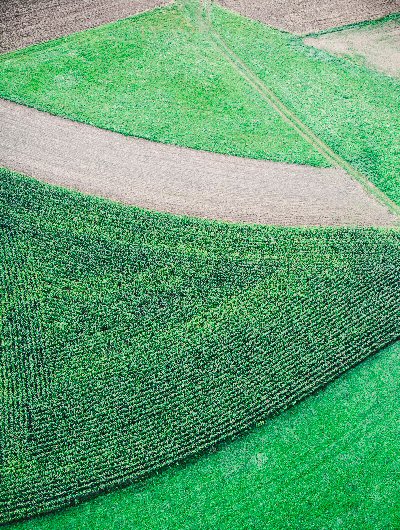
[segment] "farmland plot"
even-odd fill
[[[126,521],[134,529],[194,530],[193,528],[228,530],[241,530],[252,527],[265,530],[292,528],[299,530],[319,530],[323,528],[334,528],[339,520],[341,528],[360,528],[367,530],[396,527],[400,510],[400,483],[397,462],[393,455],[400,454],[400,414],[398,407],[400,396],[400,343],[398,342],[365,361],[313,396],[234,441],[220,446],[218,451],[212,451],[186,465],[174,467],[148,480],[64,510],[17,525],[13,530],[118,530],[126,527]]]
[[[236,11],[246,16],[282,30],[297,34],[316,32],[330,28],[381,18],[390,14],[400,11],[400,0],[289,0],[239,0],[219,0],[219,4],[225,7]]]
[[[0,53],[10,51],[46,41],[131,16],[141,12],[168,4],[168,0],[48,0],[2,0],[0,6]]]
[[[214,152],[275,161],[327,167],[333,163],[318,149],[318,138],[346,162],[350,164],[392,201],[400,204],[399,163],[397,142],[399,127],[398,107],[400,88],[396,81],[304,45],[302,39],[272,29],[216,7],[212,9],[213,27],[251,69],[317,138],[310,141],[277,112],[223,55],[208,32],[175,5],[112,24],[1,56],[0,61],[0,97],[79,121],[128,135]]]
[[[0,164],[50,183],[62,185],[84,192],[155,210],[221,220],[295,226],[330,226],[334,225],[383,226],[399,225],[399,219],[364,190],[359,183],[349,177],[344,170],[336,168],[324,168],[234,157],[163,144],[126,136],[71,121],[0,99],[0,113],[2,121],[0,132]]]
[[[198,30],[177,7],[168,7],[60,39],[0,56],[0,97],[89,124],[121,133],[166,143],[242,156],[313,165],[325,167],[331,165],[255,94],[214,48],[205,34]]]
[[[43,514],[150,476],[138,498],[134,483],[126,496],[114,494],[75,510],[32,522],[33,528],[109,530],[139,521],[139,529],[201,527],[228,529],[293,527],[307,530],[338,526],[372,529],[397,526],[399,510],[398,447],[398,344],[391,344],[400,337],[400,231],[396,228],[294,228],[223,223],[157,213],[50,186],[6,169],[0,169],[1,398],[4,415],[0,427],[0,523]],[[72,158],[79,152],[79,140],[97,157],[106,154],[99,180],[82,189],[122,200],[136,191],[127,185],[129,172],[115,181],[110,144],[101,144],[102,135],[124,134],[205,150],[262,159],[251,161],[198,151],[198,160],[212,160],[212,174],[221,162],[227,188],[230,166],[242,199],[245,168],[297,162],[312,174],[340,176],[346,201],[348,184],[338,162],[351,164],[400,205],[398,170],[398,81],[304,45],[302,39],[272,29],[214,6],[211,11],[184,5],[175,6],[0,56],[0,95],[13,101],[86,123],[78,124],[3,100],[0,105],[1,118],[10,107],[26,120],[27,127],[5,124],[16,145],[9,158],[18,170],[19,155],[29,153],[30,174],[42,167],[44,180],[70,185],[61,169],[65,164],[78,185],[86,186],[83,165],[97,173],[91,156],[69,161],[64,157],[69,135]],[[158,471],[215,448],[217,444],[265,422],[264,428],[196,464],[155,477]],[[119,136],[114,162],[129,165],[132,143],[147,141]],[[46,151],[46,122],[63,131],[53,136],[55,158],[47,160]],[[218,39],[233,53],[234,60],[224,58]],[[221,187],[214,186],[222,202],[228,198]],[[115,182],[122,196],[112,195]],[[387,347],[376,359],[370,356]]]
[[[212,15],[213,26],[230,48],[258,77],[293,114],[333,151],[365,176],[394,202],[400,205],[400,161],[399,157],[400,119],[398,110],[400,103],[400,86],[399,81],[372,71],[368,68],[358,65],[304,45],[302,39],[273,29],[217,7],[213,7]]]
[[[230,225],[152,213],[51,187],[2,169],[0,201],[3,224],[1,235],[1,272],[3,355],[2,387],[7,421],[2,424],[3,476],[0,494],[2,522],[47,511],[145,476],[155,470],[199,452],[292,405],[400,336],[400,232],[386,229],[298,229]]]
[[[346,58],[356,63],[364,64],[369,67],[389,75],[396,77],[400,77],[400,16],[396,18],[378,23],[366,25],[364,24],[339,31],[325,32],[319,35],[312,35],[304,39],[305,44],[309,45]]]

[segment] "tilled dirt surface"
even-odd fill
[[[0,53],[6,52],[55,38],[131,16],[144,11],[169,4],[171,0],[0,0]]]
[[[351,58],[354,62],[363,63],[382,72],[392,76],[400,77],[400,24],[399,20],[394,20],[383,24],[332,32],[316,37],[308,37],[304,39],[305,44],[321,49],[340,56]]]
[[[363,21],[377,19],[392,13],[400,12],[400,0],[278,0],[219,0],[220,5],[236,11],[246,16],[260,21],[274,27],[294,33],[301,34],[316,32],[330,28]]]
[[[397,218],[364,191],[360,184],[352,180],[343,170],[320,168],[233,157],[156,143],[122,135],[71,121],[0,99],[0,165],[26,174],[47,182],[64,186],[84,192],[155,210],[213,219],[294,226],[333,225],[365,225],[388,226],[397,224]]]

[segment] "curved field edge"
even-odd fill
[[[0,164],[48,183],[67,187],[86,193],[153,210],[204,218],[240,222],[292,226],[399,226],[399,219],[376,201],[342,170],[331,168],[319,168],[223,155],[157,143],[130,137],[67,120],[4,100],[0,100],[0,114],[2,118],[2,127],[0,131]]]
[[[2,392],[7,417],[0,434],[3,441],[2,522],[50,511],[137,479],[204,450],[293,405],[400,336],[400,231],[392,229],[305,229],[234,225],[153,213],[49,186],[6,170],[0,170],[0,205],[2,214],[1,259],[3,361]]]
[[[327,29],[315,32],[306,33],[301,36],[304,37],[317,37],[328,34],[333,33],[355,29],[355,30],[378,26],[393,21],[400,21],[400,12],[398,12],[379,18],[371,20],[366,20],[361,22],[348,24]]]
[[[173,5],[59,39],[0,56],[0,97],[54,114],[124,134],[182,146],[233,155],[326,167],[331,165],[255,93],[251,91],[246,83],[215,49],[208,36],[184,15],[181,7]]]
[[[356,65],[322,51],[304,45],[302,38],[271,28],[259,22],[253,21],[212,4],[210,12],[212,27],[239,58],[276,96],[294,115],[334,152],[367,178],[396,204],[400,206],[400,164],[398,154],[398,140],[400,129],[400,122],[397,110],[400,102],[400,85],[398,81],[360,65]]]
[[[151,530],[156,528],[190,530],[194,528],[229,530],[240,530],[251,527],[269,530],[280,528],[295,528],[299,530],[318,530],[322,528],[360,528],[370,530],[399,527],[400,499],[400,480],[396,456],[400,450],[400,426],[398,406],[400,395],[400,343],[396,343],[351,370],[319,392],[277,417],[273,418],[232,442],[221,444],[216,452],[210,452],[184,465],[173,467],[141,483],[97,498],[69,509],[14,525],[7,526],[7,530],[72,530],[111,530],[124,529]]]
[[[161,9],[6,55],[0,57],[0,95],[7,99],[79,121],[126,134],[178,145],[235,155],[320,166],[332,165],[266,102],[220,54],[207,31],[199,26],[200,3],[183,2],[184,10],[177,6]],[[335,153],[355,168],[393,201],[399,203],[399,163],[396,144],[398,128],[399,84],[393,80],[304,45],[301,38],[268,27],[213,6],[212,17],[215,28],[251,69],[303,123]]]
[[[145,12],[168,4],[169,0],[112,0],[108,0],[106,8],[97,0],[88,0],[84,2],[76,3],[70,0],[60,0],[56,2],[52,0],[26,1],[22,7],[20,0],[5,0],[0,7],[0,53],[4,53],[57,38],[104,24]]]

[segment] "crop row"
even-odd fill
[[[294,404],[400,336],[400,235],[398,230],[358,229],[304,229],[234,225],[152,213],[48,186],[5,170],[0,170],[1,251],[0,288],[2,292],[2,334],[3,356],[1,382],[7,420],[1,425],[4,471],[0,488],[1,522],[46,511],[142,477],[238,433]]]

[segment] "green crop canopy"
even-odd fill
[[[0,485],[1,523],[49,511],[136,480],[203,450],[293,405],[400,336],[400,232],[394,229],[280,228],[211,222],[145,211],[46,185],[3,169],[0,173],[1,253],[0,266],[2,359],[1,386],[3,420],[1,424],[2,478]]]

